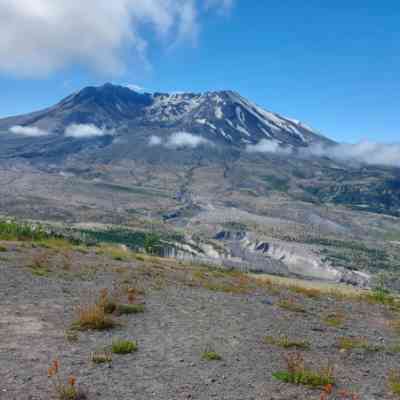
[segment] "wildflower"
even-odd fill
[[[58,360],[57,359],[53,361],[53,365],[54,373],[57,374],[59,369],[59,365],[60,365]]]
[[[76,382],[76,378],[74,376],[70,376],[68,380],[69,385],[71,386],[75,386]]]

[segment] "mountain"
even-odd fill
[[[183,131],[198,135],[208,140],[222,145],[243,147],[249,144],[255,144],[264,139],[282,146],[304,147],[314,143],[328,144],[332,142],[300,122],[286,118],[261,108],[232,91],[209,92],[202,94],[184,93],[180,94],[146,93],[138,93],[125,87],[106,84],[100,87],[89,87],[69,96],[54,106],[34,113],[0,120],[0,131],[7,132],[18,127],[39,129],[48,141],[56,138],[60,141],[64,140],[68,127],[75,124],[94,125],[106,133],[113,133],[114,138],[123,132],[146,128],[150,134],[152,129],[161,129]],[[83,134],[79,139],[86,139]]]
[[[125,87],[106,84],[99,87],[86,87],[44,110],[0,120],[0,211],[4,215],[74,224],[101,224],[167,231],[174,237],[184,234],[185,242],[179,254],[205,257],[221,263],[248,265],[255,269],[356,283],[365,282],[371,274],[383,271],[397,272],[399,255],[400,171],[395,168],[341,161],[325,156],[318,156],[308,150],[316,146],[328,148],[337,144],[303,123],[263,109],[232,91],[207,92],[202,94],[186,93],[139,93]]]

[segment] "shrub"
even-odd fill
[[[144,305],[142,304],[118,304],[116,307],[115,312],[119,315],[128,314],[132,314],[143,313],[144,311]]]
[[[279,338],[275,338],[271,336],[266,336],[264,340],[266,343],[287,349],[294,348],[306,350],[310,348],[310,346],[309,342],[305,341],[297,340],[291,340],[286,336],[280,336]]]
[[[400,370],[391,370],[388,377],[388,385],[391,392],[397,396],[400,396]]]
[[[77,307],[77,318],[72,326],[74,329],[85,330],[105,330],[113,328],[116,324],[111,318],[107,316],[106,308],[108,307],[108,302],[107,304],[105,300],[109,298],[105,296],[106,291],[101,291],[100,297],[97,302],[89,302],[83,303]]]
[[[378,304],[391,305],[395,302],[395,298],[390,294],[390,292],[384,289],[379,288],[370,292],[365,296],[367,301],[368,301],[373,304]]]
[[[7,252],[8,251],[6,247],[1,245],[0,246],[0,252]]]
[[[329,385],[333,385],[335,381],[333,374],[333,368],[329,365],[321,368],[317,371],[312,370],[305,367],[304,359],[300,353],[289,353],[285,358],[287,365],[287,370],[274,373],[272,376],[281,381],[298,385],[303,385],[315,388],[323,388]]]
[[[107,314],[111,314],[116,310],[117,306],[116,302],[110,298],[108,289],[106,288],[105,288],[100,290],[99,300],[98,300],[97,304],[105,310],[103,311]]]
[[[46,251],[41,251],[43,252],[38,253],[33,256],[31,264],[29,267],[33,275],[35,275],[41,277],[48,277],[51,271],[50,268],[50,253]]]
[[[12,221],[0,221],[0,239],[3,240],[10,241],[14,240],[19,241],[27,241],[40,240],[44,239],[49,236],[42,227],[23,223],[19,223]]]
[[[82,389],[77,387],[76,380],[75,376],[69,376],[67,384],[63,383],[59,373],[60,364],[58,360],[54,360],[51,365],[48,369],[48,376],[51,381],[53,385],[54,390],[58,400],[85,400],[88,398],[86,394]]]
[[[119,339],[114,341],[113,342],[111,348],[113,353],[118,354],[128,354],[137,351],[138,347],[137,342],[135,341],[125,340]]]

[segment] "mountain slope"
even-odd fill
[[[185,94],[137,93],[125,87],[106,84],[100,87],[89,87],[69,96],[53,107],[34,113],[0,120],[0,131],[7,132],[14,127],[37,128],[45,135],[59,137],[61,141],[69,126],[75,124],[92,124],[108,133],[112,131],[117,135],[123,132],[140,128],[152,129],[160,128],[181,130],[200,135],[208,140],[225,145],[242,147],[248,144],[255,144],[264,139],[282,146],[303,147],[315,142],[328,144],[332,142],[301,123],[264,110],[232,91],[210,92],[202,94],[183,93]]]

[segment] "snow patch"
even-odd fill
[[[224,115],[221,107],[219,106],[218,105],[215,109],[215,117],[218,119],[223,119]]]

